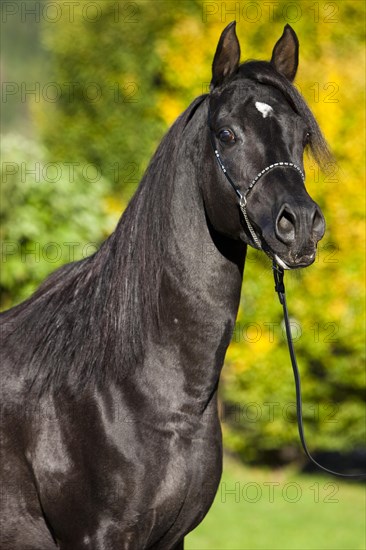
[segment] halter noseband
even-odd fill
[[[211,129],[209,126],[210,138],[215,156],[219,165],[225,176],[237,195],[239,200],[239,205],[249,231],[255,244],[257,245],[259,249],[263,249],[261,243],[249,219],[247,212],[247,197],[254,186],[263,175],[276,168],[291,168],[297,171],[300,175],[304,183],[305,179],[305,175],[298,166],[291,162],[287,162],[283,161],[274,163],[266,167],[260,172],[255,177],[251,182],[243,195],[228,173],[226,168],[215,145],[215,144]]]

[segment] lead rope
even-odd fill
[[[293,343],[289,318],[286,300],[284,281],[284,270],[273,261],[273,270],[275,285],[275,289],[278,295],[280,303],[283,307],[283,311],[285,324],[288,347],[295,381],[296,399],[296,405],[298,429],[299,434],[303,449],[308,458],[319,468],[324,471],[335,476],[346,478],[366,478],[366,473],[354,474],[346,474],[334,471],[327,468],[318,463],[311,455],[307,446],[304,433],[302,407],[301,384],[300,376],[298,367]]]

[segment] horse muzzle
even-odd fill
[[[288,203],[284,203],[279,210],[274,222],[274,226],[271,231],[262,233],[264,239],[269,247],[269,255],[284,269],[292,269],[310,266],[315,261],[317,244],[324,235],[325,231],[325,221],[322,213],[315,201],[308,204],[292,205]]]

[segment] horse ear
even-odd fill
[[[271,63],[277,71],[283,75],[292,82],[296,75],[298,65],[299,49],[299,42],[296,34],[290,25],[286,24],[282,35],[275,45],[272,54]]]
[[[221,85],[233,75],[237,70],[239,66],[240,56],[240,47],[235,28],[236,26],[236,21],[232,21],[222,32],[215,54],[212,67],[212,80],[210,86],[211,90]]]

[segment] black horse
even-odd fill
[[[303,179],[303,153],[307,144],[318,161],[327,155],[327,147],[312,113],[292,83],[298,66],[298,39],[289,25],[274,47],[271,62],[252,61],[239,65],[240,49],[233,22],[222,32],[214,59],[211,92],[196,99],[178,119],[162,141],[117,228],[92,257],[65,266],[53,273],[27,301],[2,314],[2,440],[3,550],[182,549],[184,536],[199,524],[211,506],[220,479],[222,467],[222,442],[217,407],[217,392],[220,373],[237,315],[247,244],[259,248],[287,269],[311,265],[325,226],[321,212],[305,190]]]

